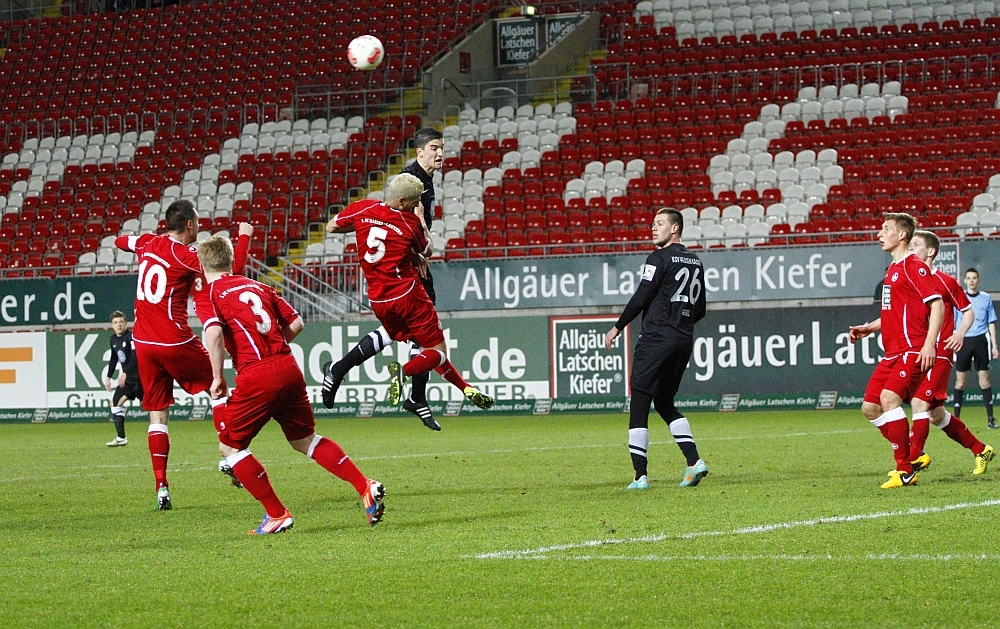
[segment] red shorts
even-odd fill
[[[213,379],[210,358],[199,339],[194,338],[189,342],[179,345],[164,346],[138,342],[134,344],[144,395],[141,408],[148,411],[164,410],[174,403],[173,391],[175,382],[191,395],[207,390],[211,385]]]
[[[378,319],[393,340],[406,342],[411,341],[423,348],[430,348],[445,342],[441,324],[432,301],[431,301],[421,283],[417,282],[409,293],[395,300],[383,302],[373,302],[371,306]]]
[[[228,403],[212,410],[220,442],[233,448],[246,449],[254,438],[271,418],[277,420],[288,442],[306,438],[315,433],[315,422],[303,375],[291,354],[283,354],[263,360],[237,375],[235,388],[231,391]]]
[[[913,392],[912,397],[929,403],[932,408],[943,406],[947,399],[949,379],[953,364],[951,359],[938,356],[933,366],[925,375],[918,388]]]
[[[880,405],[880,395],[883,390],[888,390],[894,392],[904,401],[908,401],[921,387],[926,374],[920,368],[917,352],[907,352],[893,358],[884,358],[878,364],[869,381],[863,401]]]

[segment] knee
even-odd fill
[[[883,390],[880,395],[880,405],[883,412],[896,408],[902,405],[902,399],[895,393],[891,391],[887,391]]]
[[[862,405],[862,412],[868,420],[873,420],[879,417],[882,413],[882,408],[877,404],[869,402],[864,402]]]
[[[219,448],[221,455],[225,458],[235,454],[240,451],[227,445],[220,442]]]
[[[928,412],[930,409],[930,403],[926,401],[915,398],[911,400],[911,406],[913,413],[917,413]]]

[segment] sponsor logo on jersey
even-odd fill
[[[656,268],[654,265],[648,265],[644,265],[642,276],[642,281],[652,281],[655,274]]]
[[[891,310],[891,289],[890,285],[883,285],[882,289],[881,308],[884,310]]]

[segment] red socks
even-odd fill
[[[896,470],[908,473],[912,473],[912,466],[910,462],[909,427],[905,412],[901,406],[884,413],[876,419],[871,421],[881,432],[886,439],[892,444],[894,458],[896,462]]]
[[[403,366],[403,373],[409,377],[434,369],[447,381],[455,386],[464,393],[465,389],[469,385],[449,361],[444,353],[434,349],[424,349]]]
[[[928,436],[930,423],[928,412],[913,414],[911,431],[909,435],[910,444],[909,451],[910,461],[916,460],[920,456],[923,451],[926,440]]]
[[[270,482],[266,471],[260,462],[247,450],[243,450],[227,458],[235,476],[253,497],[262,503],[268,515],[273,518],[280,517],[285,514],[285,507],[277,496]]]
[[[325,469],[344,481],[349,482],[361,496],[367,489],[367,479],[340,446],[336,442],[316,434],[307,454]]]
[[[438,350],[430,349],[423,349],[421,352],[413,356],[403,367],[403,372],[406,376],[411,377],[415,375],[428,372],[444,364],[447,360],[444,354]]]
[[[157,490],[168,485],[166,472],[167,468],[167,463],[170,446],[168,432],[168,428],[166,424],[150,424],[148,431],[148,446],[151,458],[152,467]]]
[[[978,456],[985,448],[985,444],[976,438],[962,421],[958,417],[946,412],[945,418],[938,427],[950,438],[966,448],[970,449],[974,455]]]

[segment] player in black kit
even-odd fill
[[[113,333],[110,338],[111,353],[107,371],[104,379],[106,390],[111,391],[111,378],[117,365],[121,365],[121,373],[117,380],[116,387],[113,393],[111,412],[117,434],[116,438],[106,444],[110,447],[124,446],[128,444],[124,429],[125,417],[124,403],[128,400],[142,399],[143,393],[131,332],[125,315],[118,310],[111,314],[111,322]]]
[[[708,472],[707,466],[699,456],[687,418],[674,406],[674,399],[693,349],[695,323],[705,316],[704,274],[701,260],[680,243],[683,227],[683,216],[674,208],[665,208],[658,211],[652,223],[653,242],[657,249],[647,257],[639,285],[619,319],[606,335],[605,344],[609,351],[622,330],[639,314],[643,315],[641,332],[634,352],[632,364],[629,445],[636,476],[628,489],[647,489],[649,485],[647,475],[648,419],[651,402],[668,425],[672,435],[687,460],[687,469],[681,487],[696,486]]]
[[[416,176],[424,185],[421,200],[425,223],[429,228],[434,217],[435,198],[433,173],[442,167],[443,159],[443,134],[434,128],[423,128],[414,135],[413,143],[416,150],[416,159],[400,171]],[[324,365],[323,402],[327,408],[333,408],[335,395],[342,380],[351,368],[358,366],[384,349],[392,341],[382,326],[367,335],[342,359],[336,363],[329,362]],[[426,400],[426,390],[429,374],[425,373],[413,376],[410,396],[403,402],[403,408],[417,416],[430,429],[440,432],[441,428],[433,416]],[[426,260],[422,260],[419,267],[422,283],[433,304],[437,302],[433,282]],[[420,353],[420,348],[413,346],[410,351],[411,357]]]

